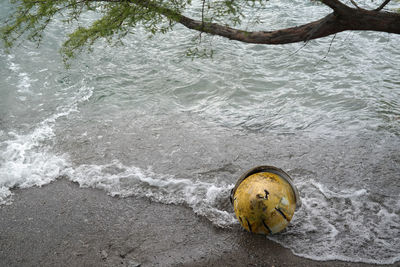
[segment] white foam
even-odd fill
[[[65,174],[74,182],[78,182],[80,186],[98,188],[106,191],[113,196],[120,196],[124,197],[131,196],[146,197],[158,202],[169,204],[182,204],[187,205],[193,209],[196,214],[207,217],[211,221],[218,226],[225,227],[237,223],[233,213],[225,210],[220,207],[225,202],[233,185],[223,183],[219,185],[198,181],[194,181],[187,179],[179,179],[171,175],[157,174],[149,170],[144,170],[134,166],[126,166],[116,160],[111,163],[104,165],[81,165],[75,168],[69,168],[65,170]]]
[[[11,204],[11,196],[13,195],[11,191],[7,187],[3,186],[1,187],[0,188],[0,205],[4,205]]]
[[[18,92],[23,93],[33,93],[28,89],[30,89],[32,82],[33,82],[27,73],[23,72],[22,72],[18,74],[19,78],[19,81],[17,85],[18,91]],[[37,81],[36,79],[35,81]]]
[[[2,189],[0,195],[0,203],[4,203],[11,194],[10,189],[16,187],[24,188],[34,186],[41,186],[54,180],[60,175],[60,171],[66,166],[66,162],[62,156],[55,155],[48,151],[47,147],[42,147],[41,144],[44,140],[51,138],[54,134],[50,125],[45,124],[38,127],[32,132],[26,135],[19,135],[14,133],[10,133],[14,138],[1,143],[1,146],[6,148],[0,154],[0,186]]]
[[[36,80],[38,79],[32,80],[30,77],[28,73],[24,72],[21,71],[21,69],[20,65],[12,61],[15,59],[15,56],[10,54],[7,58],[8,60],[8,68],[12,71],[17,74],[18,78],[18,82],[16,86],[19,93],[32,93],[30,89],[32,82],[38,81]],[[20,99],[24,101],[24,97],[19,97],[23,99]]]
[[[20,66],[12,61],[15,57],[13,54],[9,54],[7,57],[7,58],[9,62],[9,69],[15,72],[19,71],[20,70]]]
[[[335,197],[344,198],[354,198],[362,196],[367,194],[367,190],[363,189],[356,190],[350,191],[352,190],[344,190],[340,192],[335,192],[328,189],[328,188],[321,184],[313,180],[309,180],[309,184],[314,186],[315,187],[323,194],[325,198],[330,199]]]
[[[298,186],[303,202],[301,209],[296,212],[291,224],[285,232],[269,238],[292,250],[296,255],[320,261],[337,260],[378,264],[392,264],[399,261],[400,241],[399,231],[400,227],[400,208],[394,204],[399,200],[388,197],[383,197],[378,202],[371,197],[369,192],[364,189],[357,189],[335,190],[313,180],[299,182]]]
[[[400,225],[398,200],[387,200],[393,202],[381,204],[371,200],[368,191],[364,189],[333,190],[318,182],[312,180],[307,182],[302,180],[298,186],[302,194],[303,204],[302,208],[296,212],[291,224],[284,233],[268,237],[293,251],[296,255],[320,261],[335,260],[381,264],[391,264],[400,260],[398,255],[400,240],[398,230]],[[73,181],[77,182],[83,187],[91,187],[104,190],[112,196],[119,196],[124,197],[131,196],[146,197],[158,202],[169,204],[182,204],[191,207],[196,214],[206,217],[217,226],[227,227],[238,223],[228,201],[229,192],[234,185],[222,183],[218,184],[179,178],[169,175],[155,173],[149,169],[145,170],[134,166],[127,166],[115,159],[112,163],[101,165],[82,165],[65,169],[64,173]],[[385,209],[385,204],[395,209]]]
[[[87,100],[92,94],[93,89],[83,86],[73,94],[72,97],[65,99],[64,105],[57,107],[56,112],[36,125],[32,131],[26,134],[21,134],[17,132],[8,132],[10,138],[0,143],[0,204],[10,203],[11,189],[16,187],[23,188],[34,186],[41,186],[51,182],[61,175],[62,171],[69,165],[64,155],[57,155],[51,152],[51,143],[55,135],[54,130],[55,123],[58,118],[66,116],[78,110],[78,104]],[[10,62],[10,69],[17,72],[21,67],[17,64]],[[25,88],[30,88],[29,79],[26,78],[21,86]],[[15,58],[12,54],[8,56],[10,61]],[[19,73],[24,77],[29,77],[24,73]],[[71,89],[75,89],[70,87],[65,89]]]

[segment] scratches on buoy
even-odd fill
[[[252,228],[250,223],[248,219],[245,217],[246,220],[248,225],[249,231],[252,232]]]
[[[265,222],[263,219],[262,222],[264,226],[269,232],[269,233],[273,233],[272,232],[271,230]]]
[[[281,209],[276,207],[275,209],[286,221],[290,221],[288,219]]]

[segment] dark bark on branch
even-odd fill
[[[323,37],[345,30],[344,28],[338,28],[335,22],[336,17],[332,14],[330,14],[323,19],[297,27],[267,32],[267,31],[250,32],[239,30],[213,23],[205,23],[202,29],[201,22],[182,16],[178,22],[191,29],[202,31],[210,34],[217,35],[231,39],[249,43],[268,44],[284,44],[303,41],[307,41],[313,39]]]

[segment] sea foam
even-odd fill
[[[150,169],[146,170],[133,166],[125,166],[116,159],[112,163],[103,165],[81,165],[75,168],[67,168],[64,173],[73,181],[78,183],[83,187],[90,187],[104,190],[112,196],[126,197],[131,196],[145,197],[161,203],[170,204],[182,204],[191,207],[196,214],[206,217],[217,226],[225,227],[237,223],[232,211],[227,211],[220,207],[225,205],[229,198],[227,197],[233,185],[224,183],[219,184],[215,184],[199,181],[194,181],[183,178],[177,178],[171,175],[161,174],[156,174]]]
[[[334,190],[314,180],[297,181],[303,204],[300,210],[296,212],[293,221],[287,231],[269,238],[292,250],[294,254],[315,260],[338,260],[379,264],[392,264],[399,261],[400,241],[399,231],[400,227],[400,208],[397,200],[392,197],[379,196],[379,200],[365,189],[358,189]]]
[[[27,133],[19,133],[13,130],[5,134],[3,132],[2,136],[8,135],[0,144],[0,204],[10,203],[12,194],[10,189],[15,188],[26,188],[34,186],[41,186],[49,183],[61,175],[63,170],[69,165],[66,155],[58,155],[51,151],[52,147],[52,141],[55,136],[54,128],[57,119],[61,117],[65,117],[74,112],[78,111],[78,104],[88,100],[92,94],[92,88],[82,86],[75,89],[73,95],[61,106],[57,107],[53,114],[46,118],[36,125]],[[16,76],[20,78],[20,82],[17,86],[24,94],[29,87],[31,79],[27,73],[19,71],[21,68],[19,64],[13,62],[14,56],[9,54],[8,59],[8,67],[14,72]]]

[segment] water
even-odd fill
[[[385,264],[400,261],[400,186],[398,182],[400,171],[400,69],[399,36],[367,32],[338,33],[330,48],[331,37],[302,44],[279,46],[248,45],[213,37],[214,58],[193,60],[185,56],[195,34],[178,26],[174,32],[149,39],[140,31],[126,38],[124,47],[110,47],[104,42],[97,43],[93,54],[84,54],[74,61],[70,70],[65,70],[58,52],[65,30],[60,22],[51,25],[40,48],[28,43],[14,49],[8,54],[0,50],[0,159],[0,203],[12,205],[12,188],[25,188],[44,185],[63,176],[84,187],[100,188],[112,196],[140,196],[164,203],[186,205],[218,226],[227,227],[237,224],[228,196],[237,178],[250,167],[263,164],[275,165],[287,171],[293,178],[299,189],[303,204],[286,231],[269,238],[289,248],[296,255],[318,260],[339,260]],[[318,18],[329,12],[326,8],[299,1],[298,8],[303,12],[300,17],[292,7],[293,1],[271,3],[271,12],[265,11],[265,27],[278,28],[306,22],[306,18]],[[1,3],[0,18],[8,12],[7,4]]]

